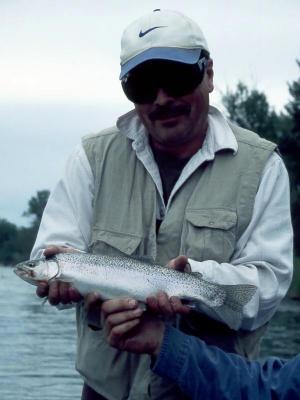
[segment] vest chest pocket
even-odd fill
[[[236,235],[237,215],[235,211],[227,209],[188,209],[186,212],[186,221],[185,219],[182,235],[182,253],[193,259],[201,261],[208,260],[214,260],[218,262],[228,262],[230,259],[234,250],[236,241]]]
[[[93,238],[92,243],[90,247],[90,251],[94,253],[103,254],[113,256],[128,255],[126,256],[139,255],[139,248],[141,244],[142,238],[138,236],[135,236],[111,231],[96,229],[94,227],[93,234]]]

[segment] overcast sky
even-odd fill
[[[287,83],[299,78],[299,71],[295,61],[300,58],[300,0],[235,0],[183,1],[109,0],[0,0],[0,128],[1,140],[0,177],[1,181],[0,216],[18,224],[27,223],[21,216],[30,197],[38,190],[53,187],[63,168],[67,156],[80,140],[82,135],[114,124],[118,115],[130,109],[131,105],[124,97],[118,80],[119,66],[120,38],[123,30],[131,21],[156,8],[168,8],[183,12],[198,22],[206,36],[215,67],[215,91],[211,98],[212,104],[220,105],[220,96],[229,88],[233,89],[239,80],[266,93],[270,103],[277,111],[282,110],[289,98]]]

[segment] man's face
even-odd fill
[[[158,91],[155,99],[152,103],[140,104],[135,103],[135,108],[137,112],[153,141],[161,145],[174,147],[194,142],[196,146],[200,143],[201,145],[207,129],[207,121],[209,102],[209,94],[213,89],[213,76],[212,61],[209,59],[202,82],[190,93],[179,97],[174,97],[161,88]]]

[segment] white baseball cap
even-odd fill
[[[197,63],[201,55],[201,49],[209,51],[206,40],[198,24],[186,16],[176,11],[155,9],[152,13],[143,16],[132,23],[127,27],[123,33],[121,41],[121,67],[120,80],[132,69],[141,63],[153,59],[162,59],[191,64]]]

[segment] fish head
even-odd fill
[[[54,278],[58,275],[59,269],[58,264],[52,259],[48,259],[44,257],[38,259],[31,260],[25,261],[20,263],[15,266],[14,271],[20,278],[29,283],[34,285],[38,285],[38,283],[43,281],[47,282]]]

